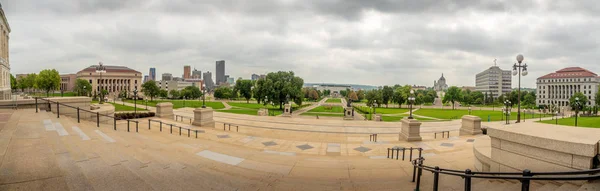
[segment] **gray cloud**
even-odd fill
[[[510,69],[516,54],[523,53],[530,68],[530,75],[523,79],[524,86],[533,87],[538,76],[569,66],[582,66],[600,74],[598,50],[599,11],[595,1],[521,1],[495,0],[485,1],[469,0],[461,1],[443,0],[403,1],[381,0],[305,0],[220,1],[198,0],[83,0],[10,0],[2,4],[12,29],[10,44],[12,73],[31,73],[47,68],[56,68],[62,73],[73,73],[85,67],[101,61],[107,64],[124,65],[148,74],[148,67],[157,67],[157,73],[172,73],[177,76],[182,74],[182,65],[190,65],[202,71],[215,71],[215,60],[227,60],[226,72],[234,77],[249,78],[252,73],[265,73],[278,70],[293,71],[307,82],[351,83],[380,85],[403,84],[431,85],[443,72],[450,85],[473,86],[475,74],[491,66],[495,57],[502,68]]]

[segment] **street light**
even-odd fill
[[[374,100],[373,110],[373,114],[376,114],[376,106],[375,105],[377,104],[377,100]]]
[[[106,73],[106,69],[102,62],[99,62],[99,66],[96,67],[96,73],[99,73],[100,75],[100,83],[97,85],[101,88],[99,88],[100,94],[100,102],[99,102],[100,104],[104,103],[103,96],[103,91],[102,93],[103,88],[101,84],[99,84],[103,82],[102,79],[102,73]]]
[[[471,107],[471,106],[468,107],[469,115],[471,115],[472,108]]]
[[[556,118],[555,116],[556,123],[554,124],[558,125],[558,116],[559,112],[557,110],[556,113]]]
[[[580,102],[579,97],[575,97],[575,125],[577,128],[578,124],[578,116],[579,108],[581,107],[581,103]]]
[[[516,124],[520,122],[520,118],[521,112],[520,113],[521,96],[520,92],[521,84],[521,75],[525,77],[528,73],[527,68],[527,64],[525,63],[524,62],[522,66],[522,62],[524,59],[523,55],[519,54],[516,58],[518,65],[516,62],[513,66],[513,76],[518,75],[518,112]]]
[[[203,100],[202,104],[202,108],[206,108],[205,101],[205,97],[206,91],[204,87],[203,89],[203,93],[202,102]]]
[[[183,107],[185,107],[185,102],[186,98],[187,97],[183,96]]]
[[[137,112],[137,92],[138,94],[137,85],[134,89],[133,94],[134,92],[134,114],[138,113]]]
[[[504,102],[506,110],[506,124],[510,124],[510,111],[511,101],[507,100],[504,101]]]
[[[408,98],[410,106],[409,111],[410,109],[410,114],[408,118],[409,119],[413,119],[412,112],[412,107],[413,103],[415,100],[414,94],[414,90],[411,89],[410,92],[410,97]]]

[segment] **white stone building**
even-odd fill
[[[3,9],[0,3],[0,73],[1,77],[0,86],[0,100],[7,100],[11,99],[11,92],[10,75],[9,52],[9,34],[11,30],[6,18]]]
[[[512,87],[511,86],[512,81],[511,70],[503,70],[497,66],[493,66],[481,72],[476,75],[476,86],[475,91],[482,92],[485,96],[485,94],[490,95],[496,98],[500,96],[511,92]]]
[[[584,94],[588,99],[587,105],[596,105],[595,95],[598,90],[598,86],[600,83],[600,79],[597,74],[585,69],[578,67],[568,67],[543,76],[537,79],[537,105],[540,106],[555,105],[560,107],[565,106],[569,106],[569,100],[575,93],[580,92]]]
[[[446,80],[442,72],[442,76],[438,79],[440,80],[435,81],[434,79],[434,84],[433,88],[436,92],[440,92],[445,91],[448,89],[448,85],[446,84]]]

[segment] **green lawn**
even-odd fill
[[[218,110],[216,111],[222,112],[239,114],[252,115],[258,115],[258,110],[265,107],[269,110],[269,114],[272,115],[280,115],[283,113],[283,109],[279,109],[279,105],[266,105],[255,103],[247,103],[229,102],[228,104],[233,107],[229,110]],[[294,111],[301,107],[298,106],[292,103],[292,111]],[[306,105],[301,106],[306,108]]]
[[[316,113],[306,112],[299,115],[308,116],[319,116],[336,117],[342,117],[345,115],[342,113]]]
[[[578,120],[578,126],[581,127],[600,128],[600,117],[579,117]],[[574,126],[575,126],[575,117],[565,118],[560,118],[559,116],[558,123],[559,125]],[[541,123],[552,124],[556,124],[556,120],[544,120],[546,121],[541,121]]]
[[[126,111],[135,111],[135,108],[130,106],[120,104],[116,102],[114,104],[111,102],[105,102],[105,104],[112,104],[115,108],[115,112]],[[147,111],[146,109],[138,108],[137,107],[137,111]],[[96,104],[100,102],[98,101],[93,101],[90,103],[94,103]]]
[[[233,108],[229,110],[216,110],[219,112],[231,113],[238,114],[253,115],[257,115],[258,110],[254,109],[243,109]]]
[[[75,92],[64,92],[62,96],[66,97],[70,97],[77,96]],[[34,93],[30,95],[35,96],[46,97],[46,93]],[[49,96],[52,97],[61,97],[61,93],[50,93]]]
[[[414,114],[442,119],[459,119],[463,116],[469,114],[468,110],[461,110],[455,109],[457,110],[445,109],[420,109],[416,111],[415,110]],[[505,117],[501,111],[477,110],[472,110],[471,115],[479,116],[483,121],[487,121],[489,116],[490,121],[502,121]],[[517,113],[512,111],[510,118],[512,120],[517,120]],[[532,118],[531,114],[527,114],[522,113],[522,119],[528,119]],[[539,118],[539,115],[536,114],[533,118]],[[549,116],[551,115],[546,115]]]
[[[176,109],[186,107],[197,108],[202,106],[202,101],[196,100],[155,100],[153,101],[147,101],[148,106],[154,107],[159,103],[166,102],[170,102],[173,104],[173,108]],[[206,106],[216,110],[225,108],[223,104],[219,102],[206,101]],[[142,100],[137,100],[137,104],[141,105],[145,105],[146,102]],[[127,100],[124,102],[134,103],[134,101],[132,100]],[[115,102],[118,103],[119,101]]]
[[[233,107],[238,107],[245,108],[256,109],[265,108],[265,105],[256,103],[246,103],[232,102],[228,102],[229,105]],[[270,109],[275,108],[279,109],[279,105],[274,105],[276,106],[270,105],[268,105],[269,110]],[[292,108],[295,109],[299,107],[296,104],[292,103],[291,103]]]
[[[408,117],[408,115],[400,115],[398,116],[382,116],[382,120],[385,122],[397,122],[401,120],[405,117]],[[426,118],[422,118],[413,116],[413,118],[422,121],[433,121],[433,119]]]
[[[343,115],[344,109],[344,108],[340,106],[332,106],[331,109],[328,109],[324,106],[320,106],[318,107],[317,107],[308,111],[309,112],[320,112],[337,113],[342,113]]]
[[[331,99],[327,99],[326,102],[327,103],[341,103],[341,99],[337,98],[329,98]]]
[[[375,113],[380,114],[396,114],[409,112],[409,109],[403,108],[375,108]]]

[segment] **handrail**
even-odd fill
[[[77,109],[78,111],[82,111],[97,115],[97,117],[101,116],[104,117],[111,118],[115,120],[126,120],[128,123],[133,122],[137,124],[135,125],[139,124],[139,122],[138,120],[126,119],[121,118],[104,114],[100,114],[99,112],[95,112],[90,110],[88,110],[73,106],[58,102],[59,101],[54,101],[47,99],[39,97],[34,97],[35,99],[39,99],[45,101],[46,101],[49,103],[56,104],[74,109]],[[36,106],[37,108],[37,105]]]
[[[188,134],[187,132],[188,137],[190,137],[192,131],[195,132],[195,138],[198,138],[198,132],[204,132],[203,130],[193,129],[180,126],[176,124],[163,122],[162,120],[150,119],[148,119],[148,128],[150,131],[151,127],[151,122],[156,122],[160,123],[160,126],[159,126],[161,133],[163,124],[168,126],[170,127],[170,131],[171,135],[173,133],[172,128],[173,130],[173,127],[179,128],[179,134],[181,137],[182,133],[182,130],[187,130]]]

